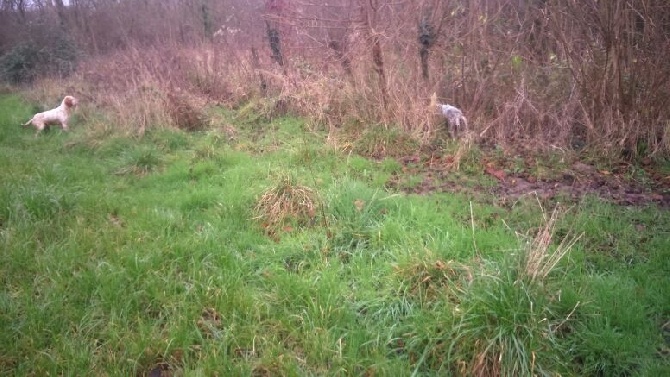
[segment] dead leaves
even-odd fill
[[[361,200],[362,199],[358,199],[353,202],[355,203],[353,203],[357,211],[360,212],[362,211],[365,205],[365,201]]]
[[[210,307],[202,309],[201,318],[197,320],[196,324],[205,338],[218,338],[221,336],[222,328],[222,318],[221,314],[217,312],[215,308]]]
[[[500,181],[505,183],[506,175],[506,174],[504,170],[495,168],[492,163],[488,162],[485,166],[485,170],[486,174],[490,175],[496,178]]]

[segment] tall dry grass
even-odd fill
[[[334,134],[346,130],[355,138],[365,128],[378,125],[401,129],[424,144],[443,131],[442,122],[429,105],[430,94],[437,93],[440,101],[463,108],[475,139],[501,144],[522,143],[540,148],[588,146],[601,153],[636,155],[667,155],[670,150],[669,62],[663,58],[670,49],[670,13],[663,0],[603,3],[521,2],[506,0],[478,0],[465,3],[430,0],[407,2],[344,0],[296,5],[289,2],[269,2],[259,8],[231,0],[237,12],[223,18],[223,7],[191,9],[186,1],[173,9],[152,1],[133,11],[162,14],[176,24],[143,29],[136,39],[128,32],[134,23],[115,25],[121,31],[87,34],[80,27],[87,19],[73,17],[70,31],[91,52],[67,82],[88,102],[109,113],[109,121],[122,130],[137,131],[152,127],[181,127],[192,129],[208,125],[200,113],[211,103],[235,107],[251,102],[267,118],[291,112],[309,118],[313,127],[324,127]],[[269,29],[273,30],[275,49],[281,48],[282,64],[278,64],[267,38]],[[174,108],[180,108],[194,116],[175,115]],[[100,49],[106,40],[117,47]],[[93,19],[97,11],[87,9]],[[198,127],[182,125],[202,122]],[[117,4],[122,8],[133,4]]]

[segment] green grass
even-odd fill
[[[554,246],[569,232],[585,234],[546,279],[531,282],[520,268],[526,243],[543,224],[543,210],[530,198],[505,209],[454,194],[406,195],[387,189],[386,182],[403,168],[393,159],[374,161],[334,150],[324,144],[325,136],[309,132],[299,119],[285,118],[239,125],[234,139],[217,132],[150,131],[141,139],[110,135],[95,140],[81,122],[69,133],[53,130],[35,139],[33,132],[17,126],[32,110],[16,96],[4,96],[0,98],[0,375],[146,375],[158,369],[175,376],[242,375],[380,375],[384,376],[493,375],[655,376],[670,374],[668,346],[661,329],[670,319],[670,217],[664,209],[616,207],[590,197],[574,206],[557,224]],[[314,190],[320,203],[315,223],[286,226],[269,234],[253,212],[261,195],[287,177]]]

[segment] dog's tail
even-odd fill
[[[20,124],[19,128],[20,127],[24,127],[24,128],[29,126],[31,123],[33,119],[31,117],[31,119],[26,122],[27,123]]]
[[[431,95],[430,100],[430,104],[428,105],[432,108],[436,108],[434,107],[438,106],[437,100],[437,96],[435,92]]]

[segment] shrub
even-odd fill
[[[7,53],[0,58],[0,76],[2,80],[14,84],[18,84],[32,81],[36,75],[36,71],[39,61],[39,50],[33,43],[22,43],[17,45]]]
[[[73,73],[76,67],[77,53],[77,49],[74,41],[64,34],[61,33],[56,35],[50,40],[45,41],[43,46],[33,42],[28,42],[17,44],[7,53],[0,58],[0,78],[4,81],[13,84],[29,83],[39,76],[51,74],[61,77],[66,77]]]
[[[66,35],[62,34],[58,34],[52,44],[49,45],[54,47],[47,50],[45,71],[49,73],[53,73],[60,77],[67,77],[75,71],[78,52],[74,41]]]

